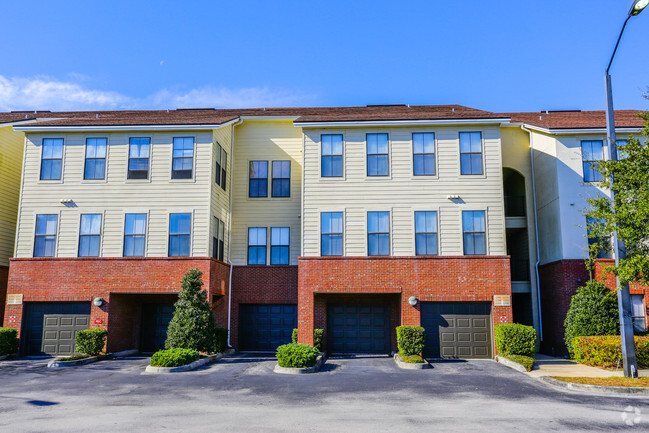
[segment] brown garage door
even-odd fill
[[[423,302],[421,306],[421,324],[426,330],[426,341],[425,356],[433,358],[492,358],[491,327],[491,303],[439,302]]]
[[[89,325],[90,315],[58,314],[45,314],[43,321],[43,335],[41,352],[52,355],[70,355],[75,352],[76,338],[77,331],[88,329]]]

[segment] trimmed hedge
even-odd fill
[[[535,353],[535,346],[537,337],[534,327],[517,324],[499,324],[495,326],[495,342],[497,350],[500,355],[521,355],[533,358]]]
[[[307,368],[315,365],[317,358],[320,353],[315,347],[306,344],[296,343],[281,345],[277,349],[276,356],[280,367],[284,367]]]
[[[396,329],[398,346],[399,352],[403,358],[414,355],[418,355],[423,352],[425,345],[425,328],[418,326],[398,326]]]
[[[101,353],[105,346],[108,331],[101,328],[93,328],[91,329],[81,330],[77,332],[76,341],[76,350],[81,353],[92,356],[96,356]]]
[[[571,346],[574,360],[584,364],[599,367],[616,367],[622,358],[621,341],[620,336],[615,335],[611,336],[587,336],[577,337],[572,340]],[[644,337],[634,336],[637,362],[639,368],[649,368],[649,337]]]
[[[228,330],[225,328],[214,328],[214,353],[225,353],[228,348]]]
[[[323,352],[323,348],[322,346],[324,334],[324,330],[317,327],[314,331],[314,346],[319,352]],[[294,328],[292,332],[292,343],[298,343],[298,329]]]
[[[521,355],[508,355],[503,357],[522,365],[526,368],[527,371],[532,371],[534,364],[534,358],[532,357]]]
[[[200,357],[199,352],[193,349],[174,348],[170,349],[162,350],[153,354],[151,358],[150,365],[154,367],[177,367],[189,364],[199,359]]]
[[[18,351],[18,345],[17,330],[12,328],[8,328],[0,327],[0,356],[17,353]]]

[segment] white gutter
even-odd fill
[[[542,312],[540,292],[540,279],[539,275],[540,253],[539,238],[538,219],[537,204],[535,180],[534,154],[533,137],[532,131],[524,125],[521,125],[521,128],[529,134],[530,144],[530,155],[533,197],[535,234],[536,252],[536,261],[534,266],[535,271],[537,303],[539,330],[539,341],[543,341],[543,335]]]
[[[591,134],[606,134],[606,128],[572,128],[568,129],[554,128],[546,128],[537,126],[527,123],[521,123],[520,126],[527,131],[532,130],[549,134],[560,135],[568,135]],[[637,133],[641,131],[642,127],[619,127],[615,128],[616,132],[623,133]]]
[[[238,117],[229,121],[218,124],[199,124],[189,125],[185,124],[171,125],[162,124],[158,125],[70,125],[61,126],[53,125],[44,125],[38,126],[38,122],[33,126],[14,126],[14,130],[19,131],[44,132],[69,131],[118,131],[141,130],[203,130],[218,129],[240,121]]]
[[[229,202],[228,225],[228,263],[230,266],[229,274],[228,291],[228,347],[231,347],[231,317],[232,295],[232,282],[233,266],[231,258],[232,232],[232,200],[233,202],[232,194],[234,178],[233,176],[234,158],[234,153],[233,149],[234,143],[234,137],[235,127],[244,121],[241,119],[236,119],[236,121],[232,123],[231,140],[230,157],[230,169]]]
[[[359,121],[330,121],[300,122],[298,121],[294,122],[295,126],[306,128],[313,127],[344,127],[383,126],[400,126],[423,125],[437,125],[460,124],[501,124],[505,122],[509,122],[510,118],[492,118],[488,119],[424,119],[402,120],[381,120]]]

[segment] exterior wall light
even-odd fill
[[[101,307],[104,303],[105,302],[103,298],[99,297],[95,298],[94,297],[93,304],[97,307]]]
[[[408,298],[408,302],[411,306],[415,306],[418,302],[419,301],[416,296],[411,296]]]

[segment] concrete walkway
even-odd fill
[[[527,374],[533,377],[546,376],[581,377],[612,377],[617,376],[622,377],[623,373],[621,369],[617,371],[602,369],[581,364],[562,358],[556,358],[540,354],[536,354],[535,369]],[[640,377],[649,376],[649,369],[643,369],[638,371]]]

